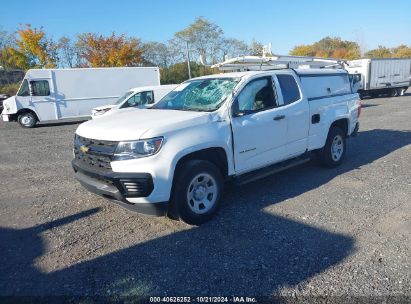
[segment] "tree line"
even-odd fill
[[[184,29],[175,33],[171,39],[165,43],[152,41],[144,42],[138,38],[116,33],[106,36],[95,33],[81,33],[74,38],[62,37],[56,41],[47,34],[43,28],[35,28],[28,24],[20,27],[15,33],[9,33],[5,31],[0,31],[0,66],[6,69],[54,68],[97,67],[142,66],[159,66],[161,70],[162,83],[178,83],[187,79],[188,71],[186,61],[187,55],[186,50],[187,42],[190,53],[190,65],[193,77],[209,74],[215,71],[204,65],[197,62],[200,57],[207,66],[224,60],[225,56],[260,55],[264,46],[260,42],[254,41],[250,44],[238,39],[227,37],[219,26],[200,16],[191,24]]]
[[[343,40],[338,37],[326,37],[310,45],[296,45],[290,52],[291,55],[302,56],[309,56],[331,58],[338,58],[352,60],[362,58],[411,58],[411,47],[407,46],[403,44],[393,48],[389,48],[380,45],[378,48],[366,51],[361,49],[359,43],[353,41]]]
[[[202,17],[198,17],[184,29],[175,33],[168,42],[143,41],[139,38],[114,33],[105,36],[97,33],[82,33],[73,38],[61,37],[56,41],[42,28],[36,28],[29,25],[21,25],[15,33],[0,31],[0,66],[7,70],[17,69],[26,70],[32,68],[42,68],[107,67],[130,66],[159,66],[161,70],[161,83],[180,83],[188,78],[187,57],[187,43],[190,53],[190,65],[193,77],[209,74],[215,72],[207,66],[222,61],[227,57],[235,57],[245,55],[262,55],[264,50],[263,44],[255,40],[250,44],[236,38],[226,37],[223,31],[217,24],[213,23]],[[356,59],[362,57],[375,58],[398,57],[411,57],[411,46],[401,45],[395,48],[389,48],[382,46],[366,52],[360,48],[359,43],[342,39],[338,37],[326,37],[310,45],[297,45],[290,51],[290,55],[325,57],[330,58]],[[198,63],[200,57],[205,65]]]

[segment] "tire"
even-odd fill
[[[390,93],[391,98],[392,97],[396,97],[399,96],[399,91],[396,89],[392,89]]]
[[[223,191],[223,179],[221,174],[217,167],[210,162],[201,160],[193,160],[185,162],[177,174],[172,193],[171,206],[173,217],[177,214],[183,221],[191,225],[200,225],[205,222],[210,220],[219,208],[220,203]]]
[[[22,112],[18,117],[18,121],[21,126],[25,128],[32,128],[36,125],[37,121],[37,118],[35,114],[31,112]]]
[[[319,159],[323,165],[327,167],[332,168],[339,166],[342,162],[345,156],[346,150],[346,136],[342,130],[342,129],[336,126],[332,126],[327,137],[325,146],[320,151],[319,155]]]

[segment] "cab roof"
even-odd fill
[[[148,86],[141,86],[133,88],[132,88],[128,91],[134,91],[132,92],[141,91],[157,90],[160,89],[172,89],[178,86],[177,84],[168,84],[170,85],[166,85]]]

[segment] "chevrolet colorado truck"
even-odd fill
[[[225,183],[231,181],[243,184],[307,161],[314,153],[326,167],[335,167],[341,164],[346,152],[346,138],[355,135],[359,127],[361,104],[357,93],[353,93],[347,72],[339,69],[276,69],[278,70],[240,72],[211,75],[188,80],[177,87],[151,108],[104,117],[81,124],[76,131],[74,142],[74,158],[72,162],[76,179],[87,189],[133,211],[154,215],[168,215],[194,225],[199,225],[211,219],[219,207]]]

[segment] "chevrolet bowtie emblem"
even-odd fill
[[[87,153],[89,150],[90,149],[86,146],[82,145],[83,146],[80,146],[79,150],[83,153]]]

